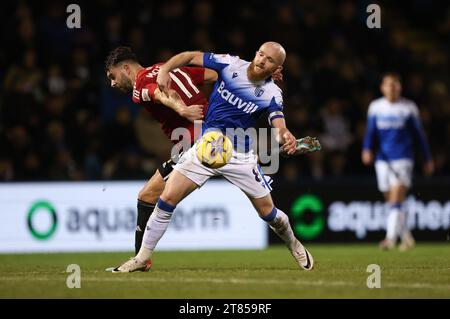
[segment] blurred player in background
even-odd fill
[[[413,146],[414,138],[418,139],[422,150],[425,162],[423,168],[425,175],[431,175],[434,170],[434,165],[429,148],[421,123],[418,109],[415,103],[401,96],[402,87],[399,75],[394,73],[387,73],[383,76],[380,88],[383,96],[371,102],[368,112],[367,125],[362,154],[362,160],[365,165],[371,165],[374,160],[374,152],[376,152],[375,167],[379,191],[384,193],[385,199],[389,207],[387,222],[386,238],[380,242],[380,248],[389,250],[394,248],[399,238],[401,242],[399,248],[402,251],[412,248],[414,244],[414,239],[408,227],[405,209],[403,205],[408,191],[411,186],[413,170]]]
[[[267,42],[260,47],[251,63],[236,56],[197,52],[184,52],[173,57],[162,66],[157,81],[162,91],[167,92],[171,81],[170,72],[188,64],[209,68],[216,71],[217,82],[211,95],[209,109],[202,129],[203,133],[209,129],[219,130],[225,134],[228,128],[247,129],[255,126],[260,115],[267,113],[270,124],[278,130],[277,139],[288,156],[296,153],[296,139],[286,127],[283,111],[282,93],[280,88],[274,84],[272,77],[274,73],[281,71],[286,55],[284,48],[276,42]],[[113,270],[113,272],[130,272],[144,270],[157,244],[167,229],[177,204],[193,191],[204,184],[212,176],[221,175],[242,190],[250,200],[260,216],[286,244],[299,266],[306,270],[312,270],[314,264],[312,256],[294,235],[287,215],[275,206],[270,195],[271,189],[257,162],[256,155],[251,152],[251,141],[240,136],[231,136],[230,140],[234,143],[233,155],[229,163],[218,169],[207,168],[196,157],[195,146],[185,152],[175,167],[159,200],[147,224],[141,249],[136,256]]]
[[[187,128],[190,132],[190,143],[194,143],[194,120],[199,120],[203,118],[208,106],[207,97],[197,88],[210,81],[215,80],[216,72],[200,67],[185,67],[174,70],[170,74],[173,81],[168,94],[162,93],[158,88],[156,81],[162,62],[145,68],[139,64],[136,56],[129,47],[118,47],[109,53],[105,65],[106,74],[111,83],[111,87],[116,88],[126,93],[132,93],[133,102],[145,108],[161,125],[163,131],[170,139],[173,131],[178,128]],[[171,158],[161,165],[139,193],[137,208],[138,213],[135,237],[135,252],[139,251],[143,236],[143,231],[159,197],[165,186],[165,181],[173,169],[176,159]],[[175,144],[179,141],[171,140]]]

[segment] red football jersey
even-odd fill
[[[152,66],[145,68],[138,72],[133,90],[133,102],[145,107],[157,121],[161,123],[161,127],[164,132],[170,139],[172,131],[179,127],[189,128],[191,135],[191,143],[194,139],[194,124],[168,107],[159,103],[154,103],[154,93],[158,86],[156,81],[160,66],[164,63],[159,63]],[[180,96],[183,101],[187,106],[192,105],[204,105],[203,111],[205,116],[207,109],[208,101],[205,95],[200,91],[198,87],[204,85],[204,75],[205,69],[200,67],[181,67],[170,72],[171,82],[171,89],[175,90]],[[173,141],[175,144],[177,141]]]

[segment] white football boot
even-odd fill
[[[292,256],[295,258],[300,267],[304,269],[305,270],[312,270],[314,266],[314,261],[312,256],[309,252],[300,242],[300,241],[296,240],[294,247],[291,251]]]
[[[150,270],[152,266],[152,261],[150,260],[149,259],[146,263],[146,267],[139,270],[135,270],[138,271],[146,272],[150,271]],[[114,272],[116,273],[121,271],[116,270],[120,267],[109,267],[104,270],[107,272]]]
[[[124,273],[140,271],[148,271],[151,266],[151,262],[150,265],[146,262],[142,262],[138,259],[136,257],[132,257],[134,258],[131,258],[120,266],[116,267],[111,270],[112,273]]]

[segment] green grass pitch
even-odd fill
[[[311,273],[298,269],[293,259],[285,247],[277,246],[258,251],[208,251],[186,252],[155,252],[153,269],[147,273],[113,274],[104,272],[105,267],[114,266],[127,259],[131,255],[126,253],[21,254],[0,255],[0,298],[202,298],[224,299],[247,298],[284,298],[288,299],[307,298],[450,298],[450,243],[432,244],[421,243],[413,250],[402,253],[397,251],[385,252],[379,251],[376,244],[312,244],[306,245],[315,258],[315,268]],[[67,274],[66,269],[69,264],[78,264],[81,268],[81,288],[68,289],[66,285]],[[366,271],[369,264],[378,264],[381,268],[381,289],[369,289],[366,284],[367,277],[372,274]]]

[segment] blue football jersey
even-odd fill
[[[424,155],[425,160],[431,160],[431,154],[423,130],[419,116],[419,112],[417,107],[414,102],[404,98],[399,99],[393,103],[383,97],[371,102],[368,112],[367,127],[363,148],[377,151],[376,159],[387,161],[401,159],[413,159],[413,146],[414,138],[417,137]]]
[[[249,128],[255,127],[257,119],[264,113],[268,113],[270,124],[273,119],[283,117],[283,102],[281,89],[275,84],[271,78],[255,83],[249,80],[247,74],[247,69],[250,62],[243,60],[236,56],[225,54],[220,55],[212,53],[204,53],[203,62],[205,67],[217,71],[218,75],[218,79],[210,96],[208,111],[205,118],[202,131],[213,129],[218,129],[227,134],[227,129],[241,129],[245,130]],[[233,143],[236,149],[240,149],[244,147],[246,152],[250,147],[252,142],[250,138],[246,138],[238,136],[234,136]]]

